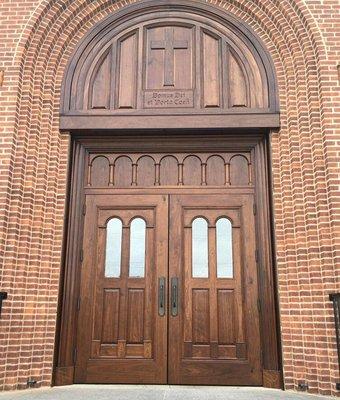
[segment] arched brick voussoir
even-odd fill
[[[26,55],[27,59],[43,59],[45,63],[49,58],[49,54],[56,55],[55,50],[52,51],[53,45],[65,51],[58,54],[58,60],[65,60],[65,55],[70,53],[65,47],[69,48],[75,45],[75,38],[81,35],[75,35],[77,28],[70,31],[70,29],[78,18],[79,24],[83,24],[82,35],[95,22],[114,10],[126,2],[117,3],[109,1],[97,7],[97,10],[93,5],[88,11],[84,3],[77,6],[77,2],[72,2],[73,4],[69,11],[67,6],[69,2],[63,8],[59,7],[52,17],[47,17],[48,13],[46,11],[46,18],[48,18],[49,24],[41,24],[44,28],[40,28],[35,27],[35,34],[31,41],[32,46],[25,46],[29,48]],[[277,31],[274,24],[269,25],[267,20],[265,24],[254,12],[242,5],[241,9],[245,9],[247,13],[247,18],[250,24],[256,27],[261,27],[263,31],[266,28],[265,34],[270,33],[273,40],[275,37],[275,43],[270,43],[271,50],[281,51],[281,48],[287,45],[283,35],[284,29],[281,29],[282,45],[279,44],[278,39],[280,36]],[[289,52],[285,51],[285,53],[273,57],[277,64],[287,62],[288,58]],[[24,75],[29,74],[35,74],[31,63],[25,70]],[[33,79],[24,80],[32,83],[41,77],[41,71],[38,71],[37,78]],[[49,46],[45,49],[44,40],[49,37]],[[240,6],[239,2],[234,1],[235,7]],[[62,42],[51,37],[57,35],[57,39],[62,39]],[[51,2],[47,8],[52,12],[53,7],[50,7]],[[274,18],[271,13],[269,21]],[[287,81],[284,89],[288,89]],[[286,69],[284,75],[288,75]],[[54,27],[53,22],[58,25]],[[69,37],[65,36],[70,32]],[[224,5],[222,2],[218,6]],[[68,28],[64,32],[63,28]],[[241,14],[246,13],[243,10]],[[70,38],[71,34],[72,40]]]
[[[37,15],[33,14],[31,20],[36,19],[35,23],[28,23],[27,26],[33,26],[30,35],[25,44],[25,46],[30,54],[34,48],[35,50],[34,58],[41,50],[42,40],[50,35],[52,31],[64,15],[68,15],[68,19],[71,20],[73,16],[83,14],[83,23],[86,23],[96,15],[100,15],[100,13],[104,16],[109,12],[126,4],[131,3],[127,1],[117,2],[111,0],[100,4],[97,6],[92,4],[88,5],[83,2],[68,1],[53,1],[45,2],[45,8],[40,12],[41,6],[37,8]],[[249,19],[252,18],[253,25],[256,20],[259,27],[264,26],[267,32],[273,35],[274,29],[268,29],[268,25],[266,25],[260,20],[258,15],[252,9],[260,10],[265,9],[264,15],[270,15],[270,19],[275,23],[280,20],[280,15],[277,8],[282,2],[273,1],[263,2],[259,1],[253,2],[233,1],[228,3],[233,4],[239,10],[238,14],[245,14],[245,18]],[[218,2],[210,1],[220,7],[224,7],[225,3],[221,1]],[[298,2],[292,3],[295,5],[294,9],[298,10],[302,17],[304,14],[297,6]],[[308,46],[308,36],[302,45]],[[288,33],[281,29],[281,34]],[[45,23],[44,18],[49,22]],[[283,18],[288,18],[283,14]]]

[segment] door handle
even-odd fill
[[[178,315],[178,278],[176,277],[172,278],[171,279],[171,315],[175,317],[176,316]]]
[[[165,282],[166,282],[164,277],[160,277],[159,279],[158,294],[158,312],[159,316],[164,316],[165,314],[165,305],[166,307],[165,300]]]

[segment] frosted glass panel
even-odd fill
[[[217,254],[217,278],[233,278],[233,266],[232,243],[232,225],[230,221],[226,218],[222,218],[217,221],[216,228]]]
[[[107,227],[106,245],[105,266],[105,277],[119,277],[121,268],[121,259],[122,237],[122,222],[117,218],[113,218],[108,222]]]
[[[208,277],[208,225],[206,220],[202,218],[196,218],[192,224],[192,274],[194,278],[204,278]]]
[[[146,231],[146,224],[144,220],[140,218],[136,218],[131,222],[130,233],[130,253],[129,276],[132,277],[138,277],[142,278],[145,274],[145,253]]]

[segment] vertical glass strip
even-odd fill
[[[216,226],[216,232],[217,264],[217,278],[233,278],[233,265],[232,242],[232,225],[229,219],[225,218],[222,218],[217,221]]]
[[[208,265],[208,225],[207,221],[203,218],[196,218],[192,224],[192,274],[193,278],[206,278],[209,276]]]
[[[130,228],[130,254],[129,273],[129,277],[133,277],[142,278],[145,276],[145,261],[146,239],[146,224],[144,220],[140,218],[136,218],[132,220]]]
[[[105,277],[112,278],[110,277],[116,278],[120,276],[121,266],[122,237],[122,224],[121,220],[117,218],[114,218],[109,221],[107,225],[106,240],[105,268]]]

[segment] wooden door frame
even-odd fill
[[[95,137],[92,132],[72,132],[72,148],[69,163],[68,192],[64,227],[64,241],[61,274],[53,375],[53,385],[68,385],[74,382],[75,351],[77,322],[77,307],[80,283],[80,262],[83,231],[85,195],[83,187],[86,155],[87,151],[136,151],[141,152],[150,150],[172,152],[178,150],[182,152],[203,151],[217,151],[231,150],[252,152],[255,166],[255,211],[259,288],[259,300],[263,377],[263,387],[282,388],[282,369],[278,303],[278,294],[274,246],[274,231],[271,180],[270,155],[270,130],[248,131],[214,131],[194,132],[181,130],[176,132],[162,131],[157,132],[153,131],[140,132],[120,131]],[[184,194],[191,189],[175,189],[175,192]],[[139,189],[133,189],[136,194]]]

